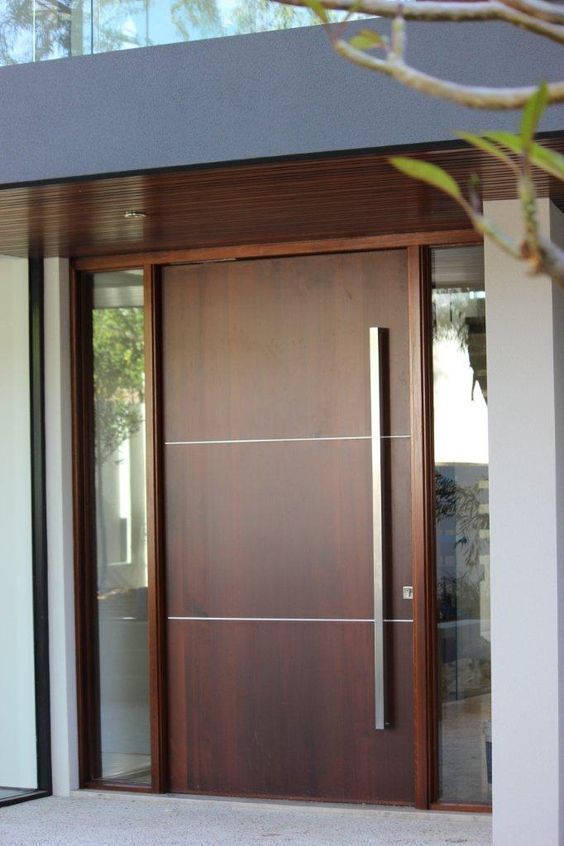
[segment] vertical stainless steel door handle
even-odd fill
[[[372,473],[373,548],[374,602],[374,660],[375,682],[375,729],[380,730],[385,729],[385,694],[384,649],[383,566],[382,486],[381,437],[381,386],[380,371],[381,367],[380,352],[381,328],[370,327],[370,385],[371,419]]]

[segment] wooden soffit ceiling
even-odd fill
[[[469,223],[459,207],[447,197],[397,173],[381,153],[361,153],[197,168],[5,188],[0,191],[0,254],[19,256],[33,255],[82,257],[247,244],[258,244],[311,239],[465,229]],[[516,196],[511,171],[473,149],[461,148],[421,153],[417,156],[445,167],[463,186],[474,172],[480,176],[484,198],[508,199]],[[564,203],[564,186],[538,174],[539,196],[551,196],[558,204]],[[145,219],[124,219],[127,209],[145,212]],[[564,153],[564,137],[552,138],[550,146]]]

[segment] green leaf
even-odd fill
[[[476,135],[465,132],[459,132],[458,136],[472,145],[482,150],[492,156],[502,161],[513,169],[515,168],[515,164],[509,156],[494,143],[493,143],[483,136]]]
[[[531,142],[528,152],[529,158],[532,164],[548,173],[558,179],[564,181],[564,156],[535,142]],[[523,143],[520,137],[506,132],[498,131],[492,131],[487,133],[487,137],[506,147],[513,152],[522,155],[524,151]]]
[[[537,143],[532,143],[530,150],[530,160],[534,165],[562,181],[564,181],[564,156]]]
[[[500,145],[504,146],[511,151],[515,153],[522,154],[523,150],[523,143],[521,137],[515,134],[504,131],[490,131],[483,133],[483,137],[491,140]]]
[[[398,170],[411,177],[433,186],[446,193],[455,199],[459,201],[463,199],[459,186],[451,176],[441,168],[433,164],[419,160],[405,157],[394,157],[389,159],[390,163]]]
[[[546,82],[543,82],[529,100],[525,106],[521,121],[521,138],[525,149],[529,146],[537,129],[541,117],[548,103],[548,87]]]
[[[325,8],[320,0],[304,0],[305,4],[312,10],[323,23],[329,23],[329,16]]]
[[[386,39],[374,30],[364,29],[349,39],[349,44],[353,47],[359,50],[367,50],[376,47],[380,47],[386,45]]]

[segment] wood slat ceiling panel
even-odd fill
[[[381,154],[363,154],[226,166],[100,178],[53,184],[7,188],[0,191],[0,254],[23,256],[36,255],[92,256],[244,244],[437,230],[462,229],[468,225],[465,216],[450,199],[398,174]],[[484,198],[508,199],[515,196],[512,172],[474,150],[460,149],[425,153],[423,158],[441,165],[464,185],[472,173],[480,174]],[[541,173],[538,178],[539,194],[564,202],[563,185],[553,184]],[[140,209],[148,215],[144,220],[124,220],[125,209]],[[564,138],[552,140],[551,147],[564,151]]]

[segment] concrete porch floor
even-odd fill
[[[0,843],[5,846],[169,846],[263,846],[270,843],[279,846],[447,846],[454,843],[469,846],[491,846],[491,818],[487,815],[454,814],[361,806],[357,807],[283,802],[268,802],[182,797],[153,797],[91,792],[83,792],[67,799],[53,798],[42,799],[0,809]]]

